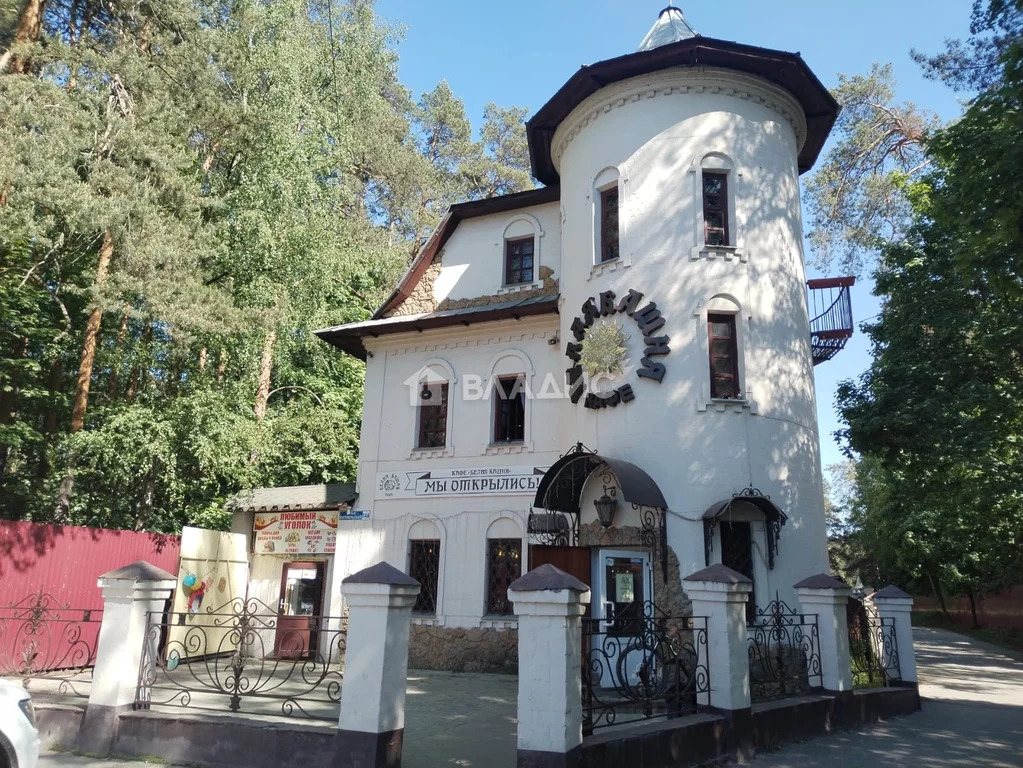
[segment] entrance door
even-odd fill
[[[530,570],[545,564],[551,564],[575,577],[587,585],[591,587],[591,551],[589,547],[550,546],[545,545],[530,545],[529,550],[529,566]]]
[[[598,553],[594,576],[597,582],[596,599],[593,610],[608,641],[602,645],[609,656],[607,660],[618,685],[635,685],[639,680],[640,669],[645,657],[642,637],[647,603],[653,599],[651,558],[649,552],[600,549]]]
[[[735,522],[727,522],[721,521],[720,526],[722,564],[744,575],[752,581],[754,577],[752,547],[751,524],[745,521]],[[746,610],[747,621],[752,624],[755,614],[755,600],[754,595],[751,591],[747,601]]]
[[[274,652],[278,658],[305,658],[316,654],[318,635],[316,623],[322,614],[322,604],[325,570],[325,562],[290,562],[283,564],[279,610]]]

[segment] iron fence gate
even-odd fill
[[[757,701],[799,694],[822,687],[819,635],[816,615],[797,613],[776,595],[776,599],[763,608],[757,610],[755,618],[747,627],[748,654],[750,670],[751,700]]]
[[[847,610],[848,632],[851,667],[854,688],[888,687],[901,679],[898,647],[893,618],[882,618],[867,610],[865,605],[858,599],[850,597]]]
[[[675,617],[664,613],[647,601],[636,614],[608,619],[584,619],[582,633],[582,701],[584,734],[590,734],[595,729],[658,717],[677,717],[696,712],[699,706],[707,703],[709,681],[707,617]]]
[[[195,709],[249,714],[295,716],[333,721],[338,719],[347,632],[347,618],[338,616],[283,616],[259,600],[237,598],[222,606],[194,613],[150,613],[136,692],[135,709],[149,709],[154,706],[177,706]]]
[[[32,687],[33,693],[52,693],[82,697],[88,697],[92,677],[99,631],[103,610],[78,609],[62,603],[50,594],[41,590],[36,593],[0,608],[0,676],[18,677],[26,688]]]

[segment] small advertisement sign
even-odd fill
[[[254,517],[254,554],[325,554],[334,553],[339,516],[338,511],[282,511],[262,513],[256,513]]]

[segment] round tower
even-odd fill
[[[758,605],[789,592],[798,579],[828,570],[822,484],[802,239],[799,175],[812,165],[837,114],[837,105],[799,56],[699,36],[675,7],[665,8],[637,52],[580,69],[528,124],[534,170],[543,182],[560,185],[562,229],[560,339],[571,396],[561,404],[560,435],[565,451],[579,443],[602,458],[628,462],[653,481],[665,500],[664,527],[643,504],[636,508],[620,478],[591,474],[579,501],[582,544],[618,544],[612,531],[634,527],[650,540],[665,538],[672,581],[707,565],[722,561],[753,577]],[[593,501],[610,491],[620,504],[609,529],[599,524]]]

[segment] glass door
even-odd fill
[[[325,562],[290,562],[283,564],[275,646],[275,656],[286,658],[305,658],[315,654],[318,636],[315,630],[319,618],[322,614],[322,603],[325,568]]]
[[[597,594],[599,598],[594,606],[595,617],[601,620],[600,627],[606,638],[603,647],[616,684],[633,684],[637,682],[644,656],[642,649],[642,638],[648,603],[652,598],[652,571],[650,553],[641,551],[613,550],[599,550],[596,576],[598,581]]]

